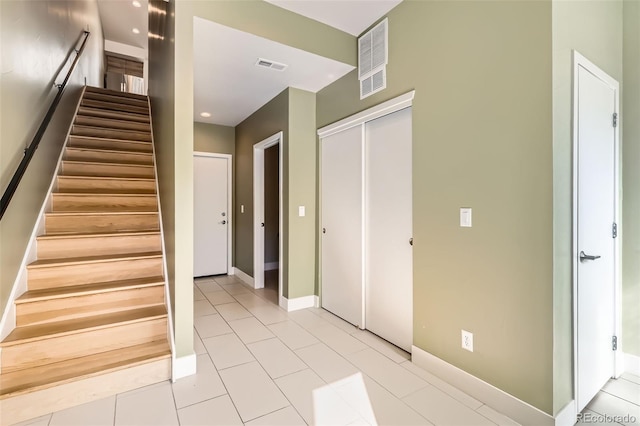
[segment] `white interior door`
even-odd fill
[[[410,107],[366,123],[365,128],[366,175],[365,240],[366,275],[365,280],[365,323],[367,329],[409,352],[413,341],[413,298],[412,239],[412,112]]]
[[[228,176],[229,158],[194,155],[194,277],[223,274],[228,273],[228,231],[229,221],[228,198]]]
[[[614,373],[614,353],[612,349],[612,338],[614,334],[615,280],[615,250],[612,228],[615,218],[615,131],[612,118],[616,108],[616,89],[580,65],[577,74],[577,151],[577,267],[577,392],[578,412],[583,409]]]
[[[363,189],[362,168],[363,150],[361,125],[322,139],[322,165],[321,169],[322,195],[322,306],[338,316],[355,325],[362,325],[363,285],[363,262],[362,258],[363,230]]]

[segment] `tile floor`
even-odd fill
[[[610,380],[600,392],[596,396],[582,413],[584,417],[576,424],[580,425],[587,424],[594,424],[605,425],[640,425],[640,377],[629,373],[624,373],[621,377],[616,380]]]
[[[515,425],[515,422],[411,363],[407,353],[368,332],[359,330],[326,311],[313,308],[287,313],[233,277],[197,279],[194,289],[195,316],[194,339],[198,369],[197,374],[172,383],[164,382],[44,416],[21,424],[34,426],[163,425],[269,425],[274,426],[311,424],[342,425],[386,424],[391,425]],[[611,381],[588,408],[594,413],[620,413],[638,409],[638,377],[626,375],[621,381]]]

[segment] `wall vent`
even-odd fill
[[[273,70],[280,71],[284,71],[288,66],[288,65],[265,59],[259,57],[256,63],[256,66],[273,69]]]
[[[358,39],[358,50],[360,91],[360,98],[362,99],[370,95],[386,88],[386,66],[388,62],[388,19],[386,18]]]

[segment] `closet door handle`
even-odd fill
[[[409,241],[409,243],[412,247],[413,245],[413,238],[410,238]]]

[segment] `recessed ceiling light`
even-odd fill
[[[212,117],[211,116],[211,114],[207,112],[204,112],[200,113],[200,116],[206,118]]]
[[[133,6],[137,8],[140,8],[141,7],[141,3],[139,1],[135,0],[132,3]]]
[[[140,32],[141,31],[137,28],[133,28],[132,31],[134,34],[139,34]]]

